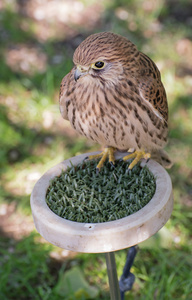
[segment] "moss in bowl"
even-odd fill
[[[155,192],[156,186],[155,179],[153,175],[146,166],[142,168],[139,164],[131,170],[128,170],[129,162],[117,161],[115,167],[110,165],[109,163],[105,164],[99,173],[96,172],[96,166],[98,161],[85,161],[80,164],[74,166],[72,165],[67,170],[62,172],[60,176],[55,177],[52,181],[47,191],[46,198],[47,204],[52,211],[61,217],[73,221],[87,223],[98,223],[116,220],[130,215],[136,212],[145,206],[152,198]]]

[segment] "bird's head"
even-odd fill
[[[104,32],[91,35],[81,43],[75,51],[73,58],[74,63],[76,68],[75,70],[74,77],[75,81],[79,80],[82,76],[87,79],[97,79],[100,81],[112,82],[114,83],[118,80],[118,76],[122,75],[126,67],[128,68],[136,63],[139,52],[134,44],[127,39],[119,35],[109,32]]]

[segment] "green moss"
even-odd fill
[[[97,175],[96,169],[97,161],[86,161],[76,166],[72,166],[65,171],[62,172],[60,176],[54,178],[47,191],[46,200],[49,207],[52,211],[61,217],[73,221],[91,223],[107,222],[125,217],[136,212],[147,204],[154,195],[156,186],[154,176],[145,165],[144,169],[139,165],[135,166],[132,170],[128,170],[129,162],[120,161],[116,162],[115,168],[108,163],[105,165]]]

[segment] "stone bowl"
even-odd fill
[[[154,195],[148,204],[138,211],[131,215],[118,220],[100,223],[82,223],[70,221],[60,217],[50,210],[46,202],[46,193],[52,179],[61,174],[62,170],[66,170],[68,166],[75,165],[81,162],[87,156],[99,153],[98,151],[93,153],[88,153],[76,156],[62,162],[47,171],[38,181],[35,185],[31,195],[31,208],[34,221],[37,231],[49,242],[61,248],[77,252],[90,253],[99,253],[116,251],[122,249],[127,248],[140,243],[156,233],[163,227],[170,217],[172,212],[173,206],[172,183],[169,175],[163,167],[155,161],[151,160],[146,165],[155,177],[156,181],[156,190]],[[116,160],[128,154],[117,152]],[[141,166],[146,164],[143,160]]]

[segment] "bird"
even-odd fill
[[[73,59],[74,65],[72,69],[62,80],[60,87],[59,103],[61,115],[64,119],[69,120],[73,128],[81,135],[103,146],[104,150],[100,154],[88,156],[91,159],[101,157],[96,169],[100,170],[107,159],[111,164],[115,165],[115,150],[124,151],[128,153],[123,159],[124,161],[133,159],[129,167],[130,171],[142,158],[148,160],[153,157],[165,167],[170,167],[171,162],[167,154],[163,149],[167,142],[168,128],[168,104],[165,89],[161,80],[161,74],[155,63],[146,55],[137,49],[136,45],[124,36],[110,32],[100,32],[91,35],[81,42],[74,52]]]

